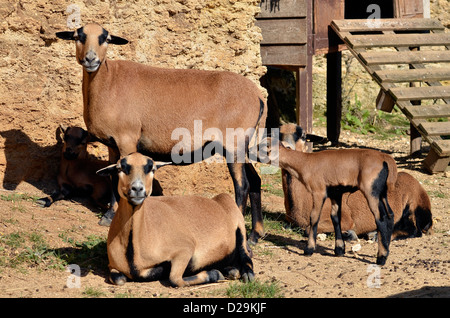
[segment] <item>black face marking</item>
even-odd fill
[[[147,162],[147,163],[144,167],[144,173],[147,174],[151,172],[153,168],[153,161],[148,159]]]
[[[296,126],[296,130],[293,136],[295,142],[296,142],[300,139],[302,139],[304,142],[306,139],[306,137],[304,133],[302,128],[300,126]]]
[[[75,40],[79,40],[82,44],[85,44],[87,36],[85,32],[84,34],[84,30],[82,26],[81,28],[77,29],[77,38],[76,36]]]
[[[98,37],[98,41],[99,45],[101,45],[106,42],[108,35],[108,31],[104,29],[103,30],[102,34]]]
[[[131,171],[131,165],[128,164],[126,158],[123,158],[120,162],[120,166],[122,171],[127,175],[129,175]]]

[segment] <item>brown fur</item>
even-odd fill
[[[88,132],[80,127],[68,127],[61,124],[58,129],[57,134],[61,131],[64,135],[63,139],[64,141],[61,156],[59,173],[57,177],[57,181],[59,189],[49,197],[38,199],[37,204],[43,207],[48,207],[56,201],[65,199],[76,193],[87,194],[97,205],[103,209],[107,209],[110,203],[112,194],[112,188],[110,179],[97,175],[95,172],[109,165],[109,162],[97,159],[88,155],[87,146],[90,139]],[[153,178],[153,190],[152,195],[156,196],[163,195],[163,191],[158,181]]]
[[[399,172],[394,188],[389,190],[387,195],[389,203],[394,213],[394,229],[392,238],[405,237],[419,237],[423,234],[433,234],[432,225],[431,202],[425,190],[417,180],[405,172]],[[373,216],[361,191],[344,193],[342,198],[341,215],[341,231],[353,231],[357,235],[364,235],[377,229]],[[282,180],[285,197],[285,207],[288,220],[309,231],[310,214],[312,209],[312,197],[306,190],[305,186],[298,180],[290,176],[284,169],[282,175]],[[281,140],[297,151],[305,151],[300,129],[294,124],[286,124],[280,127]],[[331,220],[331,201],[328,197],[324,204],[317,231],[321,233],[327,233],[335,231]]]
[[[317,227],[321,214],[324,200],[329,196],[332,202],[332,210],[331,214],[337,222],[333,222],[336,235],[336,246],[335,251],[336,255],[342,255],[345,251],[345,246],[342,238],[340,226],[340,216],[341,196],[337,192],[332,195],[331,190],[335,191],[337,187],[349,187],[358,188],[364,195],[372,213],[379,224],[378,228],[379,240],[377,263],[383,266],[388,255],[388,249],[391,237],[393,224],[393,216],[386,197],[382,192],[394,188],[397,177],[397,168],[394,160],[391,156],[374,150],[362,149],[329,150],[313,153],[307,153],[288,149],[280,144],[279,151],[279,165],[302,183],[312,196],[312,208],[309,222],[312,229],[309,234],[308,243],[304,254],[311,255],[315,248],[316,243]],[[384,207],[383,211],[379,208],[381,202]],[[380,181],[384,175],[387,181]],[[385,172],[384,165],[388,166]]]
[[[61,125],[60,128],[64,134],[64,142],[61,155],[60,168],[57,178],[59,189],[49,197],[40,199],[36,203],[46,208],[56,201],[64,199],[76,192],[81,192],[89,195],[94,202],[100,207],[106,209],[108,206],[112,193],[111,182],[106,178],[97,175],[96,171],[107,166],[108,162],[88,157],[87,149],[88,139],[88,132],[79,127],[66,127]]]
[[[431,205],[430,200],[426,192],[417,180],[410,175],[404,172],[399,172],[394,189],[388,191],[388,201],[394,213],[394,229],[392,238],[403,237],[419,237],[423,234],[432,234],[431,219]],[[353,193],[346,192],[342,198],[341,231],[347,231],[352,230],[357,235],[363,235],[377,230],[373,215],[367,205],[367,201],[361,191],[357,191]],[[285,195],[285,206],[288,220],[309,231],[310,227],[309,223],[312,206],[312,197],[306,190],[302,183],[294,178],[290,178],[287,172],[283,170],[282,174],[283,188]],[[319,233],[328,233],[334,231],[330,216],[331,212],[331,202],[328,197],[324,204],[317,231]],[[416,221],[418,213],[420,218],[430,220],[423,228]]]
[[[227,266],[235,266],[245,280],[253,280],[252,264],[246,242],[244,220],[242,214],[231,197],[226,194],[221,194],[211,199],[195,196],[169,197],[153,197],[145,198],[151,190],[151,180],[158,164],[151,159],[138,153],[133,153],[115,164],[97,172],[103,174],[118,173],[118,190],[121,197],[116,215],[112,221],[108,236],[107,245],[111,281],[116,284],[124,284],[126,278],[136,280],[152,280],[164,278],[163,267],[170,261],[170,270],[169,279],[172,285],[179,287],[216,281],[223,278],[217,268],[223,269]],[[237,231],[243,234],[242,243],[237,244]],[[144,167],[150,163],[153,169],[145,174]],[[228,272],[232,272],[228,267]]]
[[[218,128],[223,134],[226,141],[226,128],[241,128],[245,130],[259,126],[264,127],[267,109],[259,89],[252,81],[236,73],[222,71],[184,70],[159,68],[128,61],[113,61],[106,58],[107,43],[99,44],[98,38],[105,30],[97,24],[89,24],[82,28],[87,37],[84,44],[76,40],[76,52],[77,61],[83,65],[83,82],[84,120],[89,132],[110,146],[110,161],[115,162],[122,156],[137,151],[150,155],[158,160],[169,161],[172,148],[180,141],[170,138],[174,129],[183,127],[189,129],[192,139],[190,144],[194,146],[194,120],[202,120],[202,133],[209,128]],[[258,174],[249,176],[244,173],[241,180],[235,183],[236,200],[243,213],[249,193],[256,191],[256,201],[252,205],[252,213],[255,219],[262,220],[260,207],[260,180]],[[86,57],[94,58],[101,63],[97,70],[88,73],[86,66]],[[67,32],[57,33],[60,38],[71,39]],[[255,180],[253,190],[249,188],[247,179]],[[253,236],[256,240],[263,232],[254,230]],[[237,187],[239,183],[245,184],[246,188],[242,190]],[[236,169],[231,163],[229,172]],[[77,30],[72,36],[77,39]],[[264,104],[262,114],[260,102]],[[112,44],[115,39],[109,39]]]

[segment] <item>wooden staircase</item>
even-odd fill
[[[411,124],[430,145],[430,151],[424,162],[425,168],[432,173],[441,172],[447,169],[450,162],[450,99],[450,33],[445,33],[445,28],[439,21],[432,19],[380,19],[376,20],[359,19],[355,20],[333,20],[330,26],[344,42],[352,53],[381,87],[377,100],[377,108],[386,111],[391,112],[395,103],[409,120]]]

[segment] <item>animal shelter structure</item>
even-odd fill
[[[450,160],[450,146],[447,137],[450,133],[449,122],[428,123],[427,118],[440,118],[449,116],[448,105],[449,89],[439,81],[447,80],[450,73],[447,68],[438,68],[428,72],[424,63],[449,62],[448,51],[433,54],[429,52],[424,55],[416,47],[438,45],[448,49],[450,43],[442,25],[437,21],[426,19],[429,15],[429,0],[276,0],[262,0],[261,5],[261,12],[257,17],[257,24],[262,30],[261,54],[263,65],[278,67],[296,72],[296,109],[297,123],[308,132],[312,131],[313,102],[312,97],[312,57],[317,54],[326,54],[327,62],[327,138],[334,143],[339,140],[342,107],[341,84],[341,50],[348,48],[365,67],[368,72],[381,87],[376,107],[385,111],[391,111],[395,102],[411,122],[411,154],[420,150],[421,136],[430,144],[431,149],[424,166],[431,172],[437,172],[445,170]],[[391,47],[397,50],[398,54],[391,53],[384,55],[384,60],[370,61],[371,66],[361,59],[360,52],[373,47]],[[374,71],[381,71],[381,64],[393,64],[393,62],[408,66],[411,70],[403,74],[381,73],[382,79]],[[423,99],[441,99],[445,103],[427,107],[409,107]],[[419,82],[427,83],[430,87],[411,89],[394,88],[395,83],[407,83],[412,81],[411,87]],[[376,33],[374,40],[366,34]],[[417,96],[411,96],[411,92],[422,92]],[[346,35],[361,32],[365,35]],[[366,52],[372,56],[383,56]],[[398,60],[391,60],[395,54]],[[401,34],[412,32],[416,35]],[[409,37],[409,42],[401,41]]]

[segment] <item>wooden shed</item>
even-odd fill
[[[312,89],[312,57],[316,54],[326,54],[327,58],[327,138],[333,142],[337,142],[339,138],[341,114],[341,50],[346,48],[330,27],[331,21],[338,19],[366,19],[373,13],[373,4],[379,7],[380,18],[405,18],[422,17],[429,7],[429,0],[262,0],[260,4],[261,11],[257,18],[257,24],[262,30],[261,54],[263,65],[278,67],[296,72],[297,108],[297,123],[303,127],[308,132],[312,132],[312,116],[313,112]]]

